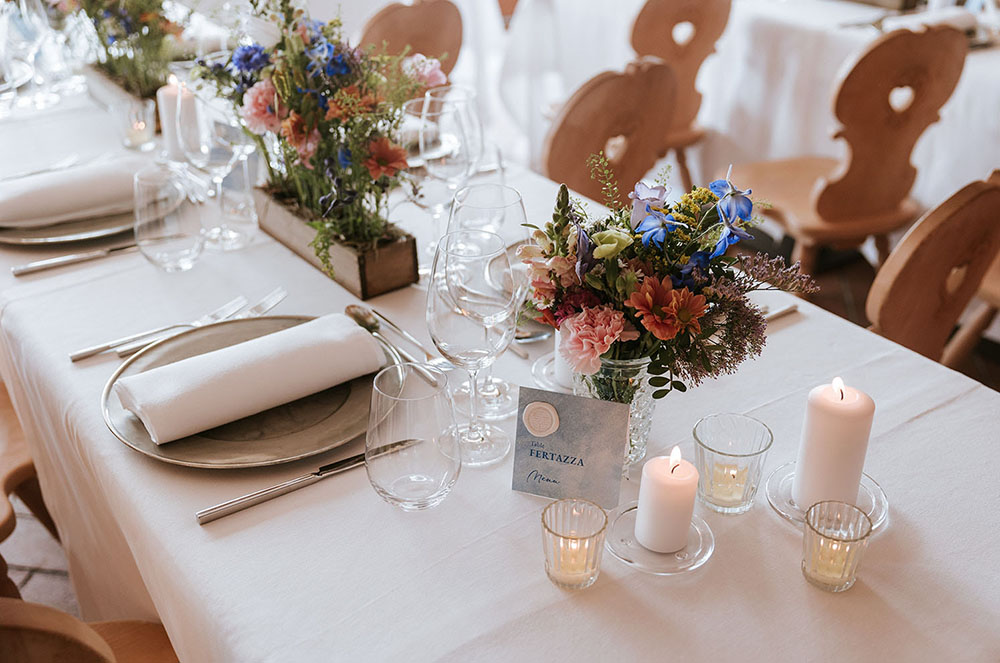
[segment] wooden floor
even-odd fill
[[[66,560],[60,547],[22,504],[15,501],[18,521],[15,531],[8,540],[0,544],[0,552],[8,562],[13,577],[25,599],[54,606],[75,615],[79,612],[71,585],[68,578]],[[826,257],[816,278],[822,289],[812,300],[819,306],[859,325],[868,326],[864,311],[864,303],[876,270],[859,254],[838,254]],[[1000,344],[983,340],[963,371],[966,375],[1000,392]]]

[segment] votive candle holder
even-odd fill
[[[599,506],[584,499],[562,499],[549,504],[542,512],[542,538],[546,572],[550,580],[559,587],[570,589],[580,589],[588,587],[596,581],[599,575],[607,525],[607,513]]]
[[[143,151],[148,151],[156,145],[154,140],[156,125],[156,103],[152,100],[137,100],[122,104],[118,109],[118,123],[123,145],[128,148]]]
[[[843,592],[855,584],[858,567],[872,532],[872,522],[866,513],[854,505],[835,501],[823,501],[812,505],[806,512],[804,529],[802,571],[807,581],[823,590],[831,592]]]
[[[761,479],[763,467],[767,453],[773,442],[773,435],[768,426],[756,419],[742,414],[715,414],[699,419],[693,430],[696,454],[696,466],[699,473],[698,499],[709,508],[720,513],[733,514],[745,513],[752,507]]]

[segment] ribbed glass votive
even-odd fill
[[[580,499],[563,499],[551,503],[542,511],[542,539],[546,572],[551,581],[561,587],[569,589],[581,589],[592,585],[598,578],[606,533],[607,517],[603,509],[594,503]]]
[[[696,464],[699,474],[698,497],[709,508],[721,513],[738,514],[748,511],[752,506],[759,485],[766,456],[773,442],[773,435],[766,425],[754,418],[740,414],[717,414],[704,417],[698,421],[693,430],[693,435],[696,442]]]
[[[839,592],[847,590],[854,584],[858,567],[872,531],[872,521],[862,510],[851,504],[833,501],[824,501],[813,505],[806,511],[804,533],[802,571],[805,577],[810,583],[826,591]]]

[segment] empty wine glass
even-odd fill
[[[182,176],[165,166],[152,165],[139,170],[134,177],[134,235],[140,251],[149,261],[168,272],[184,271],[191,268],[201,254],[204,242],[201,219],[202,205],[196,204],[186,196]]]
[[[405,510],[422,510],[438,505],[447,495],[458,478],[461,467],[461,455],[456,436],[452,409],[448,394],[447,378],[442,371],[427,364],[404,363],[383,368],[374,379],[365,450],[366,467],[369,480],[376,492],[388,502]]]
[[[471,172],[475,172],[483,163],[485,145],[483,125],[478,108],[476,94],[474,88],[453,84],[432,88],[425,93],[426,107],[430,109],[441,108],[445,104],[451,104],[462,117],[466,138],[467,148],[473,160]]]
[[[469,422],[458,426],[458,438],[461,446],[463,463],[470,466],[483,466],[502,460],[510,448],[511,438],[500,428],[483,422],[479,414],[477,374],[483,369],[489,367],[511,342],[515,330],[519,295],[500,284],[511,283],[513,279],[503,240],[498,235],[480,230],[459,230],[445,234],[439,242],[433,263],[428,291],[426,317],[431,337],[438,351],[453,364],[469,371],[471,392]]]
[[[471,150],[467,138],[468,133],[467,118],[457,104],[422,97],[408,101],[403,105],[400,132],[401,142],[408,152],[408,177],[411,187],[410,200],[430,213],[432,221],[432,236],[434,241],[428,244],[428,254],[433,255],[437,240],[442,233],[441,221],[448,209],[456,191],[464,185],[473,171],[478,154]]]
[[[250,235],[247,229],[227,222],[227,211],[224,203],[223,182],[237,161],[254,150],[233,110],[222,98],[209,98],[200,94],[182,94],[177,95],[177,136],[185,156],[192,165],[207,172],[214,182],[219,218],[217,225],[213,224],[204,231],[209,244],[224,251],[240,249],[248,243]]]
[[[18,106],[42,109],[58,103],[60,97],[45,86],[47,82],[41,68],[38,55],[43,44],[51,33],[46,12],[39,0],[18,0],[14,2],[1,2],[7,28],[6,42],[11,54],[21,58],[34,69],[31,84],[27,91],[20,94],[17,100]]]
[[[500,235],[511,245],[511,249],[527,239],[526,215],[520,193],[514,188],[495,183],[472,184],[458,191],[455,196],[448,225],[448,232],[460,230],[482,230]],[[499,420],[510,416],[517,411],[517,397],[515,387],[506,381],[493,376],[491,366],[484,370],[484,378],[479,390],[479,415],[486,420]],[[491,266],[490,278],[495,288],[506,290],[519,290],[516,304],[520,305],[527,286],[527,273],[524,265],[512,257],[513,251],[508,249],[505,261],[499,261]],[[454,392],[455,406],[461,411],[468,411],[470,406],[471,384],[465,383]],[[500,281],[507,276],[503,269],[503,265],[509,265],[512,282]],[[493,273],[499,268],[501,273]]]

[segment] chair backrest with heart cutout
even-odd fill
[[[638,14],[632,27],[631,40],[632,47],[639,56],[649,56],[661,59],[672,67],[676,76],[678,93],[672,122],[669,128],[673,133],[687,131],[693,126],[702,98],[694,84],[700,67],[706,57],[714,51],[716,42],[726,28],[732,0],[647,0]]]
[[[828,182],[821,180],[815,189],[817,214],[828,222],[889,214],[897,210],[909,193],[916,177],[916,170],[909,161],[913,147],[926,128],[939,119],[938,111],[952,94],[963,68],[967,45],[966,36],[952,27],[932,27],[916,32],[897,30],[877,38],[862,54],[840,83],[834,99],[834,113],[843,127],[834,136],[847,140],[850,155]]]
[[[668,149],[664,128],[670,120],[676,99],[676,80],[672,68],[655,58],[629,63],[624,73],[603,72],[583,84],[564,105],[549,132],[543,149],[542,166],[547,177],[565,184],[576,192],[597,200],[603,200],[601,185],[592,179],[587,161],[591,155],[604,150],[617,178],[620,201],[624,203],[635,182],[648,172]]]
[[[389,54],[399,54],[409,45],[411,54],[419,53],[429,57],[441,59],[441,69],[448,75],[454,67],[461,49],[463,36],[462,16],[457,6],[449,0],[415,0],[411,4],[393,3],[383,8],[366,23],[360,42],[363,47],[374,45],[378,50],[385,42]]]
[[[996,171],[988,182],[977,181],[966,186],[943,203],[923,216],[907,233],[879,271],[867,297],[866,311],[875,331],[917,352],[936,360],[940,359],[945,344],[961,314],[979,287],[984,275],[1000,251],[1000,171]]]

